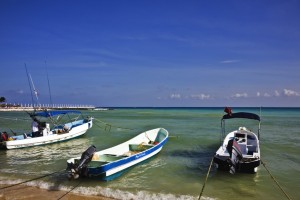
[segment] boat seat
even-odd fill
[[[129,144],[129,150],[132,151],[143,151],[148,149],[154,146],[155,145],[147,144]]]
[[[253,155],[254,152],[257,152],[257,146],[255,145],[247,145],[248,151],[248,155]]]
[[[257,146],[257,141],[254,139],[248,139],[247,142],[247,146]]]
[[[246,144],[239,144],[239,146],[243,155],[246,155],[247,153],[247,148]]]
[[[257,152],[257,143],[256,138],[250,135],[247,136],[247,141],[248,155],[253,155],[254,152]]]

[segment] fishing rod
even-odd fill
[[[13,135],[16,136],[17,134],[10,128],[9,128]]]
[[[28,80],[30,91],[32,100],[32,104],[34,104],[34,100],[33,96],[32,89],[30,82],[29,75],[27,68],[26,63],[24,63],[25,65],[26,73]]]
[[[48,85],[49,94],[50,98],[50,104],[53,105],[52,97],[51,93],[50,84],[48,73],[46,59],[45,61],[45,65],[47,77]]]
[[[40,105],[38,97],[38,93],[34,85],[31,75],[29,73],[29,75],[33,89],[33,91],[37,100],[37,104]]]

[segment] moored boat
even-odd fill
[[[93,124],[93,118],[89,117],[85,118],[80,111],[76,110],[52,110],[48,111],[43,111],[39,112],[29,113],[30,116],[33,120],[33,124],[37,124],[35,128],[36,128],[36,132],[25,133],[13,136],[8,137],[8,135],[4,133],[1,134],[1,138],[0,147],[7,149],[14,149],[49,144],[69,140],[73,138],[78,137],[84,134],[87,130],[91,128]]]
[[[233,174],[237,171],[255,173],[261,161],[259,141],[260,129],[260,117],[253,113],[243,112],[231,113],[231,109],[224,109],[228,113],[222,117],[221,122],[221,140],[223,140],[222,144],[217,151],[214,157],[214,162],[217,166],[217,168],[222,170],[229,171]],[[225,135],[225,120],[229,119],[241,119],[254,120],[258,122],[258,129],[257,134],[250,130],[245,127],[240,127],[236,130],[232,131]]]
[[[91,146],[83,153],[81,157],[71,158],[67,162],[69,173],[69,178],[88,177],[98,177],[103,180],[110,180],[117,176],[122,172],[127,169],[137,164],[150,158],[160,152],[164,145],[168,139],[168,131],[163,128],[158,128],[146,131],[125,142],[113,147],[103,150],[96,152],[95,146]]]

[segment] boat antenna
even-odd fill
[[[262,106],[260,106],[260,111],[259,115],[260,119],[259,124],[258,137],[259,140],[260,138],[260,132],[261,126],[260,128],[261,120],[261,116]]]
[[[260,106],[260,112],[259,116],[261,117],[262,106]]]
[[[48,87],[50,99],[50,103],[52,107],[53,106],[52,95],[51,94],[50,83],[48,73],[46,59],[45,61],[46,73],[47,75]]]
[[[25,64],[26,74],[27,76],[30,89],[31,96],[32,100],[32,104],[34,104],[34,100],[33,96],[32,89],[30,81],[29,74],[27,68],[26,63],[23,64]]]

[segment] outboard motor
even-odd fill
[[[83,152],[80,160],[74,164],[72,163],[68,165],[68,169],[69,169],[71,173],[69,174],[69,178],[73,178],[76,179],[80,177],[78,176],[85,176],[86,174],[86,169],[87,165],[91,160],[96,150],[96,147],[93,145],[92,145],[84,152]]]
[[[228,151],[230,155],[230,159],[228,159],[228,161],[230,168],[230,172],[231,174],[235,174],[236,169],[239,163],[242,159],[243,158],[241,150],[239,145],[235,139],[234,138],[230,140],[229,139],[227,146],[227,151]]]

